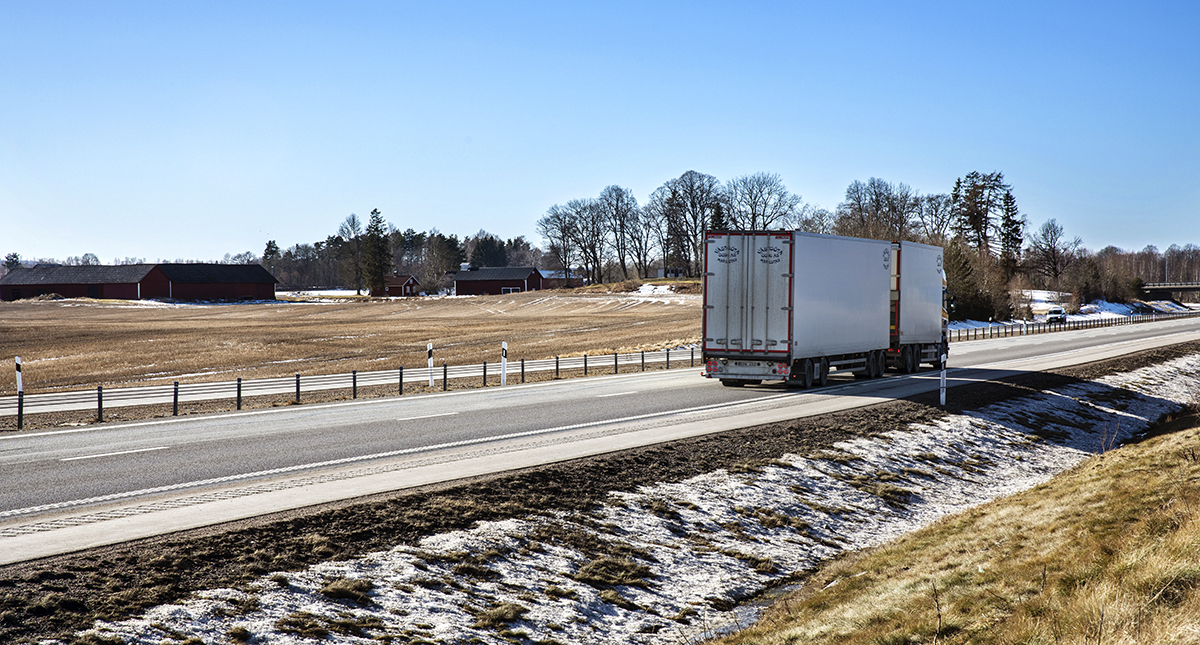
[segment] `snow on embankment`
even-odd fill
[[[410,641],[503,643],[514,637],[568,643],[674,643],[710,633],[713,626],[732,622],[736,603],[793,572],[808,569],[839,552],[880,544],[952,513],[1035,486],[1095,453],[1142,431],[1162,415],[1194,401],[1200,389],[1200,354],[995,404],[967,414],[945,416],[932,425],[900,427],[884,435],[838,443],[830,453],[807,457],[786,455],[773,464],[736,473],[719,470],[681,482],[647,486],[634,493],[613,493],[605,506],[588,513],[557,513],[489,523],[348,561],[325,563],[301,572],[275,573],[242,590],[214,589],[181,604],[156,607],[137,619],[95,626],[95,633],[141,644],[194,636],[211,643],[235,638],[256,643],[305,643],[313,634],[328,633],[328,642],[367,643],[388,635]]]
[[[1196,303],[1182,306],[1171,301],[1146,301],[1131,305],[1098,300],[1081,306],[1078,313],[1067,314],[1068,322],[1111,319],[1137,315],[1148,316],[1153,312],[1160,313],[1186,313],[1195,311],[1199,308]],[[1035,314],[1031,322],[1046,322],[1046,316],[1043,312],[1051,304],[1058,304],[1058,300],[1054,299],[1055,292],[1032,291],[1033,304],[1041,306],[1035,309]],[[949,322],[950,330],[1009,325],[1019,325],[1023,321],[1011,320],[1006,322],[990,321],[963,320]],[[1065,297],[1071,294],[1058,294]]]

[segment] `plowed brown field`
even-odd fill
[[[700,333],[700,298],[696,295],[593,294],[545,291],[496,296],[206,305],[90,300],[0,302],[0,358],[8,367],[0,370],[0,394],[16,394],[12,357],[21,355],[27,392],[64,388],[226,380],[390,369],[426,366],[426,343],[434,343],[436,363],[456,365],[499,362],[501,342],[508,341],[510,360],[661,349],[698,341]]]

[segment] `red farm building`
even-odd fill
[[[541,273],[535,267],[476,268],[472,267],[454,273],[455,295],[492,295],[539,290],[543,288],[543,279]]]
[[[393,275],[386,277],[383,290],[372,290],[369,294],[373,297],[399,297],[416,296],[420,294],[420,282],[415,276],[409,275],[401,275],[397,273],[393,273]]]
[[[258,264],[238,265],[212,264],[159,263],[155,264],[59,266],[40,265],[30,268],[16,268],[0,278],[0,300],[10,301],[50,294],[57,294],[68,298],[83,297],[102,299],[170,299],[183,301],[234,300],[273,300],[276,280],[265,268]]]

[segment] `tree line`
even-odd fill
[[[1154,245],[1132,252],[1111,246],[1093,253],[1052,218],[1032,229],[1002,172],[971,172],[957,179],[947,193],[922,194],[904,183],[875,178],[850,182],[843,201],[831,211],[808,203],[786,187],[777,174],[762,172],[722,181],[711,175],[691,170],[660,185],[640,204],[630,189],[615,185],[606,186],[597,197],[584,197],[553,205],[535,222],[545,246],[532,245],[523,235],[506,240],[482,230],[470,236],[395,228],[376,208],[365,223],[353,212],[326,239],[282,249],[271,239],[260,257],[248,252],[225,256],[224,263],[262,263],[280,282],[281,288],[348,287],[361,291],[379,288],[391,272],[416,276],[427,293],[447,290],[462,262],[488,267],[529,266],[551,271],[568,271],[593,283],[654,277],[660,269],[671,275],[698,277],[703,269],[704,236],[707,230],[746,229],[788,229],[866,238],[915,241],[943,247],[948,288],[959,300],[958,318],[1003,320],[1030,316],[1028,304],[1018,295],[1034,288],[1071,294],[1068,304],[1075,305],[1101,299],[1122,303],[1139,296],[1141,284],[1155,282],[1200,282],[1200,247],[1173,245],[1161,253]],[[93,253],[63,261],[40,260],[60,264],[99,264]],[[0,271],[29,263],[10,252]],[[128,257],[117,264],[142,260]]]
[[[1070,293],[1069,306],[1101,299],[1122,303],[1139,296],[1141,284],[1162,280],[1200,281],[1200,247],[1173,245],[1161,254],[1153,245],[1135,253],[1110,246],[1097,253],[1086,249],[1078,237],[1070,237],[1054,218],[1033,229],[1020,210],[1012,187],[1001,172],[970,172],[956,180],[948,193],[922,194],[905,184],[874,178],[853,181],[833,211],[805,203],[800,196],[789,191],[777,174],[761,172],[722,182],[713,176],[689,170],[654,190],[641,206],[630,190],[614,184],[603,189],[599,196],[575,199],[551,206],[537,222],[537,232],[544,238],[547,264],[555,268],[576,267],[593,282],[652,277],[652,271],[659,268],[685,276],[699,276],[703,269],[704,236],[707,230],[744,229],[754,230],[785,229],[865,238],[915,241],[944,247],[948,288],[959,300],[958,318],[1005,320],[1032,315],[1022,293],[1035,289]]]
[[[400,230],[385,220],[380,210],[374,209],[365,224],[353,213],[340,223],[336,232],[317,242],[296,244],[282,251],[273,239],[267,242],[260,262],[280,281],[280,288],[299,289],[319,287],[346,287],[368,292],[381,290],[385,279],[394,273],[415,276],[426,292],[435,293],[451,287],[452,275],[466,262],[476,266],[500,267],[515,266],[541,266],[542,252],[522,236],[506,240],[482,230],[474,235],[461,238],[454,234],[446,235],[436,229],[421,233],[411,228]]]

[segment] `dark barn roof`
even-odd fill
[[[116,266],[94,265],[61,266],[57,265],[38,265],[30,268],[20,267],[12,270],[0,278],[0,284],[9,285],[106,284],[130,284],[139,282],[154,268],[155,264],[133,264]]]
[[[263,266],[256,264],[237,265],[211,264],[158,263],[110,266],[104,265],[39,265],[29,268],[16,268],[0,278],[0,284],[25,286],[79,284],[132,284],[140,282],[156,267],[160,268],[170,281],[181,284],[226,283],[277,283],[276,279]]]
[[[173,283],[269,283],[274,284],[278,282],[265,268],[258,264],[209,264],[161,263],[157,265]]]
[[[482,280],[525,280],[535,273],[541,275],[535,267],[482,267],[469,270],[459,271],[454,276],[455,280],[467,281]]]

